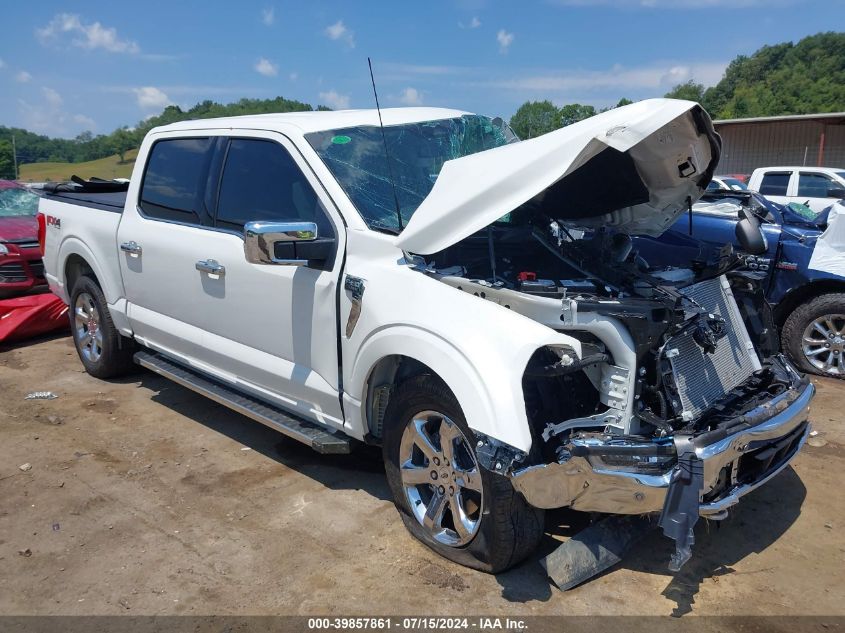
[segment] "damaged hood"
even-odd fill
[[[395,241],[405,251],[421,254],[433,254],[463,239],[529,202],[531,210],[572,226],[587,228],[610,226],[631,234],[659,236],[687,209],[687,197],[694,201],[702,194],[716,169],[721,143],[706,112],[695,102],[666,99],[652,99],[617,108],[536,138],[507,145],[446,162],[430,192]]]

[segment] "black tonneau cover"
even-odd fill
[[[129,182],[97,179],[85,180],[73,175],[72,182],[64,183],[49,183],[43,186],[44,198],[56,199],[82,206],[120,213],[124,208]]]

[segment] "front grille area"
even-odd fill
[[[666,347],[684,417],[688,419],[695,419],[726,393],[745,381],[760,365],[752,346],[734,298],[724,276],[690,286],[681,291],[709,311],[718,315],[726,321],[726,335],[719,340],[714,353],[708,355],[695,341],[691,331],[684,332],[670,340]]]
[[[28,277],[27,273],[22,263],[14,262],[0,265],[0,283],[10,283],[23,282],[27,281]]]
[[[44,278],[44,264],[42,260],[33,260],[28,263],[32,275],[39,279]]]
[[[780,438],[754,443],[748,447],[747,452],[740,457],[736,465],[737,470],[736,477],[737,482],[743,484],[752,483],[761,479],[784,463],[798,449],[808,423],[804,422],[792,432]]]

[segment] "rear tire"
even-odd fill
[[[519,563],[535,550],[544,532],[544,512],[530,506],[505,477],[488,470],[480,465],[475,455],[476,438],[467,425],[460,407],[452,392],[440,381],[428,376],[419,376],[402,383],[390,399],[385,416],[383,454],[388,481],[398,510],[407,528],[414,536],[443,557],[468,567],[491,573],[503,571]],[[439,522],[434,515],[436,507],[442,507]]]
[[[839,293],[819,295],[795,309],[786,320],[781,333],[782,347],[790,358],[802,371],[833,378],[845,379],[845,294]]]
[[[76,281],[71,292],[69,316],[73,339],[79,357],[87,372],[92,376],[103,379],[124,375],[134,369],[133,356],[135,349],[134,341],[120,335],[112,320],[103,292],[95,279],[82,274]]]

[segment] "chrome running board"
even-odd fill
[[[296,417],[276,407],[245,394],[191,369],[176,363],[159,354],[148,351],[139,351],[133,356],[136,363],[216,402],[282,433],[287,436],[309,446],[317,452],[325,454],[343,454],[350,453],[351,445],[350,439],[313,423]]]

